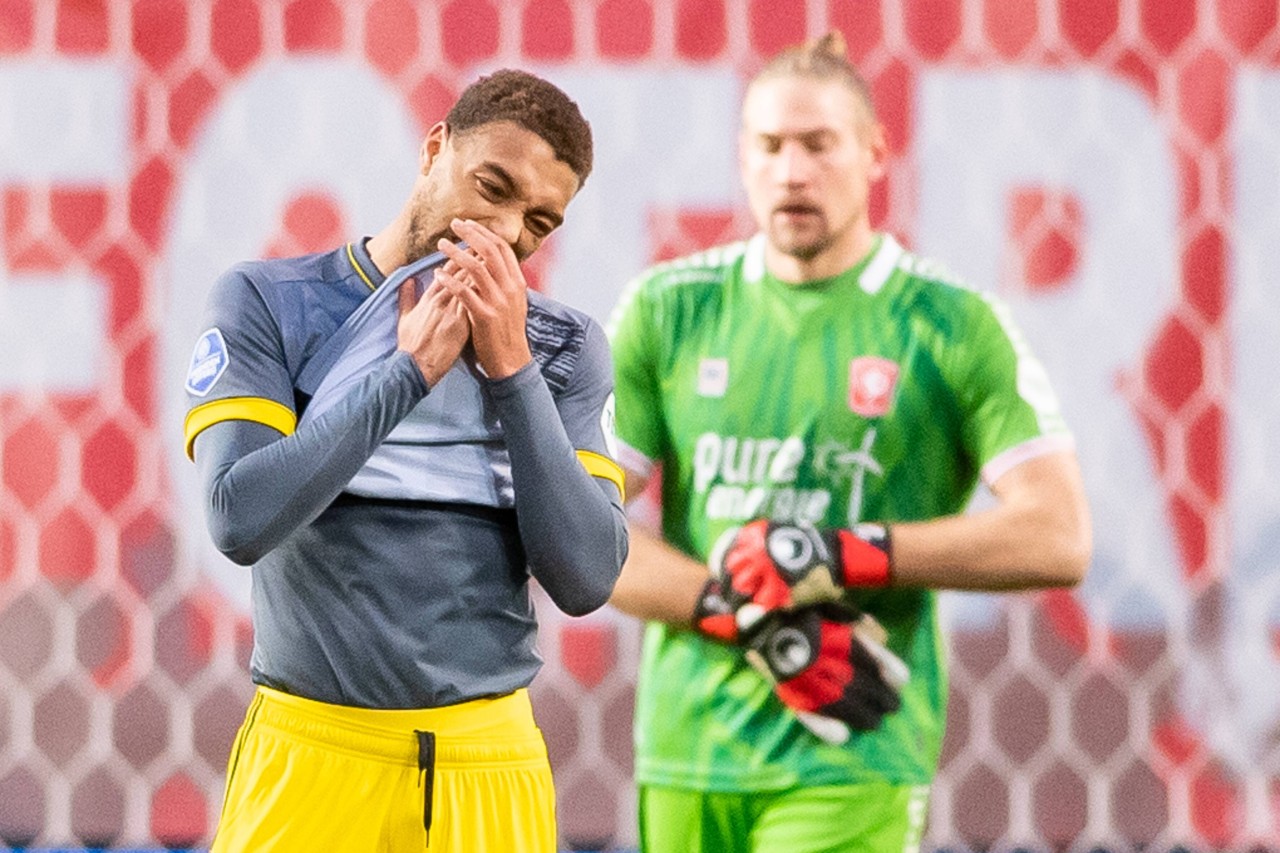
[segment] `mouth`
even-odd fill
[[[820,217],[823,213],[817,206],[799,203],[792,203],[776,206],[773,212],[774,216],[787,221],[797,221]]]

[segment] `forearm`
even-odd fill
[[[203,482],[207,525],[217,547],[235,562],[246,565],[257,561],[294,531],[315,518],[342,491],[382,441],[427,392],[427,384],[408,353],[398,353],[364,379],[334,407],[286,438],[257,423],[229,421],[213,425],[196,438],[195,454]]]
[[[1008,493],[990,509],[931,521],[891,524],[893,580],[894,585],[984,591],[1032,589],[1075,585],[1083,578],[1091,554],[1091,530],[1088,510],[1074,457],[1033,459],[1009,475],[1013,480],[997,484],[997,493]]]
[[[609,601],[614,607],[635,617],[683,626],[690,626],[696,603],[709,576],[706,566],[670,545],[654,532],[632,525],[630,540],[630,551]]]
[[[582,615],[605,604],[628,550],[628,533],[623,511],[605,495],[612,486],[604,485],[585,471],[568,437],[553,398],[534,362],[514,375],[490,384],[509,452],[519,528],[530,570],[559,608],[571,615]]]
[[[892,525],[892,576],[894,585],[977,591],[1021,590],[1075,585],[1082,578],[1084,561],[1077,556],[1080,550],[1071,536],[1053,525],[1040,524],[1034,516],[1022,518],[1018,514],[991,510],[971,515],[948,517],[925,522]]]

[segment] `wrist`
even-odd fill
[[[480,363],[484,370],[486,377],[492,381],[500,381],[511,377],[527,368],[534,361],[526,341],[523,350],[519,349],[501,354],[488,354],[488,358]]]

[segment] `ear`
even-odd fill
[[[866,145],[870,160],[868,171],[868,177],[869,183],[873,183],[883,177],[887,171],[888,153],[888,147],[884,125],[877,122],[866,129]]]
[[[424,139],[420,147],[420,173],[424,175],[428,173],[432,165],[446,146],[449,136],[449,128],[443,120],[433,125]]]

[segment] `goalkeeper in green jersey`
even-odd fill
[[[947,685],[935,590],[1013,590],[1075,585],[1083,578],[1091,550],[1090,522],[1073,444],[1044,371],[998,300],[963,286],[870,226],[868,186],[884,172],[887,147],[864,81],[845,59],[843,42],[836,33],[777,55],[749,84],[743,106],[739,162],[758,233],[749,240],[658,265],[632,283],[610,323],[615,366],[616,416],[629,494],[661,472],[661,535],[637,529],[612,604],[647,621],[635,717],[641,847],[645,852],[914,851],[919,843],[943,734]],[[968,514],[964,510],[980,478],[996,497],[990,508]]]

